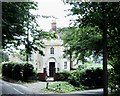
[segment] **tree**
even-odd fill
[[[9,47],[8,44],[13,44],[16,48],[16,46],[20,45],[22,37],[21,39],[21,36],[25,36],[26,34],[25,35],[26,30],[25,28],[27,27],[27,23],[29,20],[30,17],[31,19],[35,17],[31,16],[33,15],[29,15],[29,18],[28,15],[29,14],[31,13],[29,13],[29,9],[35,9],[35,7],[34,3],[30,2],[32,3],[27,3],[26,1],[26,3],[10,2],[3,2],[2,5],[2,34],[3,32],[2,37],[2,42],[3,48],[5,48]]]
[[[76,24],[80,26],[78,27],[88,27],[86,26],[94,27],[98,27],[99,31],[98,30],[99,34],[103,35],[103,38],[106,35],[107,35],[107,42],[108,60],[112,62],[112,66],[113,66],[115,72],[115,76],[113,78],[117,81],[116,85],[120,88],[119,79],[117,78],[119,74],[117,73],[119,73],[117,68],[119,67],[120,69],[120,66],[115,67],[116,64],[117,66],[120,62],[120,60],[117,58],[120,58],[120,54],[117,54],[120,52],[119,48],[120,48],[119,42],[120,44],[120,37],[119,39],[120,31],[120,25],[119,27],[120,20],[119,15],[120,17],[120,2],[115,3],[111,2],[107,3],[87,2],[77,2],[75,3],[71,3],[73,6],[71,10],[71,14],[73,15],[77,15],[79,17],[75,20],[77,21]],[[106,41],[102,41],[102,43],[99,44],[99,41],[98,44],[99,46],[95,46],[99,49],[97,52],[94,46],[92,49],[86,49],[89,50],[96,51],[98,54],[102,52],[100,51],[102,50],[104,46],[100,47],[100,45],[101,44],[105,42]],[[85,48],[83,51],[86,50]],[[106,33],[108,34],[104,34],[105,33]],[[92,43],[91,44],[92,46]],[[106,48],[105,49],[106,51]]]
[[[72,53],[72,59],[76,59],[77,57],[77,59],[82,61],[83,63],[87,61],[86,58],[87,57],[91,56],[92,55],[96,56],[97,53],[101,51],[102,50],[97,47],[99,43],[100,44],[101,44],[101,40],[102,36],[101,35],[98,31],[99,31],[97,27],[95,28],[89,26],[87,27],[80,27],[82,28],[75,27],[71,27],[60,29],[61,33],[62,31],[62,36],[63,44],[65,48],[65,52],[66,56],[69,56],[70,58],[70,53]],[[94,47],[94,51],[92,50]]]
[[[115,50],[120,47],[119,46],[118,42],[119,43],[120,42],[119,37],[119,21],[120,23],[119,14],[120,16],[119,12],[120,8],[119,5],[120,3],[105,3],[105,12],[104,14],[106,17],[107,34],[108,42],[108,48],[109,58],[111,58],[116,54],[119,58],[119,54],[118,53],[120,50]],[[102,19],[103,10],[102,7],[103,3],[94,3],[90,2],[92,3],[75,3],[73,8],[71,9],[72,15],[77,15],[75,14],[79,15],[77,20],[80,27],[81,26],[89,26],[96,27],[96,26],[98,27],[100,31],[98,31],[102,36],[102,32],[101,30],[103,26],[102,22],[103,20],[102,21],[103,17]],[[113,52],[113,48],[115,49]],[[114,48],[113,46],[114,44]],[[117,22],[114,22],[115,21]],[[101,48],[102,50],[102,47]]]
[[[70,69],[72,69],[72,62],[74,59],[73,55],[75,44],[74,43],[75,39],[74,36],[75,28],[73,27],[70,27],[66,28],[58,29],[58,31],[62,34],[61,38],[63,41],[63,46],[65,47],[64,52],[64,57],[67,57],[70,61]],[[74,38],[74,39],[73,40],[73,38]]]
[[[37,4],[33,2],[3,2],[2,5],[2,37],[2,43],[3,49],[7,49],[6,48],[10,49],[11,47],[12,46],[17,49],[19,45],[24,45],[24,47],[26,50],[26,61],[28,61],[28,54],[31,54],[32,51],[40,51],[38,52],[42,55],[44,55],[42,50],[40,49],[44,48],[44,43],[42,41],[43,38],[49,38],[50,34],[50,33],[40,30],[38,25],[36,21],[36,16],[31,13],[30,11],[33,10],[37,10]]]

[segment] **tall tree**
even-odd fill
[[[120,63],[120,62],[118,58],[120,58],[120,54],[118,54],[120,51],[120,44],[119,46],[120,40],[119,36],[120,34],[120,25],[119,27],[120,19],[120,2],[111,2],[107,3],[87,2],[78,2],[70,4],[73,5],[73,6],[71,10],[71,14],[73,15],[77,15],[79,17],[75,20],[78,21],[75,23],[81,27],[88,27],[86,26],[94,27],[98,27],[99,29],[99,31],[98,31],[101,35],[105,36],[104,32],[105,33],[107,33],[108,44],[107,42],[108,59],[110,61],[112,61],[113,69],[114,67],[115,74],[116,77],[112,77],[117,79],[116,85],[120,87],[119,78],[117,78],[117,76],[116,75],[119,75],[119,71],[117,71],[118,69],[114,66],[117,65],[120,69],[120,66],[117,64]],[[100,50],[96,51],[99,53],[103,48],[105,46],[100,45],[96,48]],[[94,47],[91,50],[95,51]],[[106,49],[107,48],[103,49],[106,50]],[[106,63],[106,62],[107,61],[103,62]],[[104,40],[103,42],[105,42]],[[100,47],[101,46],[103,47]]]
[[[30,11],[33,10],[37,10],[37,4],[33,2],[3,2],[2,5],[2,41],[3,49],[7,49],[6,48],[10,49],[12,45],[14,48],[18,48],[18,46],[23,45],[25,46],[26,52],[26,59],[28,62],[28,54],[31,54],[32,51],[40,51],[38,52],[42,55],[44,55],[42,50],[40,49],[44,47],[44,43],[42,41],[43,38],[49,38],[50,34],[50,33],[40,30],[38,25],[36,21],[36,16],[31,13]]]
[[[92,55],[96,57],[98,56],[98,52],[99,50],[101,56],[101,48],[98,48],[98,44],[101,44],[101,40],[102,36],[99,32],[99,30],[96,26],[96,28],[88,26],[86,27],[80,27],[82,28],[77,27],[73,27],[63,28],[59,30],[62,32],[62,37],[61,39],[63,40],[63,44],[65,48],[65,56],[68,56],[70,59],[70,53],[72,53],[72,59],[77,59],[82,61],[83,63],[87,61],[86,58],[87,57],[91,56]]]
[[[32,17],[31,14],[29,18],[28,15],[29,14],[31,13],[27,12],[30,10],[28,9],[35,9],[35,5],[32,3],[28,3],[24,2],[26,3],[10,2],[3,2],[2,5],[2,42],[3,48],[5,48],[9,47],[8,44],[13,44],[15,46],[19,45],[21,40],[21,37],[19,36],[25,36],[26,34],[25,35],[27,25],[27,21],[28,22],[30,17]]]

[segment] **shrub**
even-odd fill
[[[11,62],[6,62],[2,64],[2,76],[5,77],[10,78],[16,80],[22,80],[26,81],[30,79],[31,80],[36,79],[36,71],[35,73],[34,68],[32,64],[25,63],[27,64],[23,63]]]
[[[12,62],[4,62],[6,63],[2,63],[2,76],[3,76],[7,77],[12,78],[13,74],[12,76],[12,69],[14,65],[14,63]]]
[[[72,85],[76,87],[85,86],[87,88],[99,88],[103,87],[103,82],[102,84],[103,80],[103,77],[102,79],[103,75],[103,70],[99,68],[93,69],[92,67],[91,69],[77,70],[72,71],[68,72],[62,72],[57,75],[59,76],[58,80],[62,81],[66,81],[70,83]]]
[[[34,70],[34,68],[32,64],[30,64],[26,63],[23,67],[23,80],[25,81],[29,79],[34,79],[36,74]]]
[[[71,75],[68,79],[68,82],[72,85],[76,87],[79,87],[80,85],[80,78],[81,72],[78,70],[74,71],[73,72],[72,70]]]
[[[102,69],[96,68],[98,69],[88,69],[84,72],[86,73],[81,74],[81,85],[88,86],[90,88],[99,88],[103,87],[103,80],[102,76],[103,78],[103,73]]]
[[[71,75],[69,71],[65,71],[63,72],[57,73],[57,80],[60,81],[68,81],[68,77],[72,76]]]
[[[18,80],[22,80],[22,73],[23,65],[21,64],[17,64],[13,66],[13,74],[12,72],[13,76],[13,79]]]
[[[115,94],[117,96],[117,94],[120,94],[120,66],[119,62],[115,61],[117,62],[112,62],[113,64],[112,63],[113,67],[112,65],[113,68],[109,69],[108,74],[109,72],[109,77],[108,75],[109,79],[108,77],[109,81],[108,83],[111,90],[111,93]]]

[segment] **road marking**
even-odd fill
[[[15,90],[21,94],[25,94],[21,92],[15,88],[13,89]]]

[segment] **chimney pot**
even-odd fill
[[[56,21],[54,20],[52,20],[51,27],[52,31],[56,31]]]

